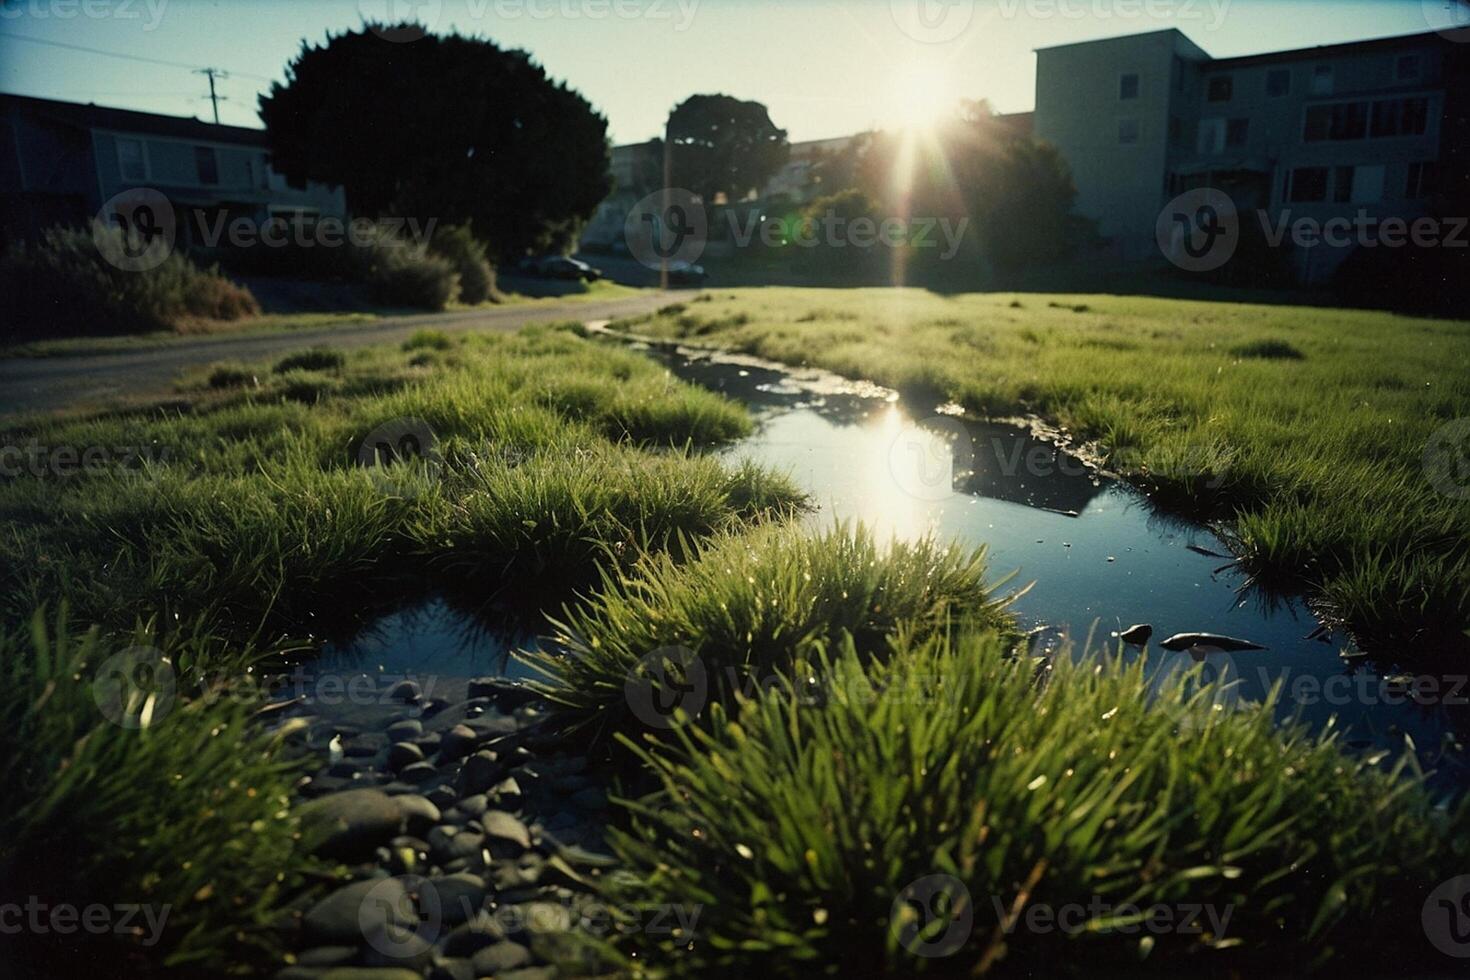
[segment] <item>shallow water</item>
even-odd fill
[[[971,547],[986,545],[993,575],[1006,592],[1031,583],[1013,607],[1043,651],[1071,638],[1079,646],[1119,650],[1112,633],[1142,622],[1154,628],[1149,655],[1161,678],[1204,661],[1209,676],[1232,680],[1221,707],[1261,699],[1277,681],[1285,682],[1281,716],[1297,714],[1315,728],[1335,723],[1353,748],[1401,750],[1408,741],[1442,786],[1470,784],[1470,762],[1461,745],[1470,731],[1470,686],[1461,675],[1419,674],[1379,657],[1341,658],[1350,638],[1330,633],[1309,638],[1320,626],[1303,602],[1242,589],[1244,576],[1230,565],[1227,546],[1205,527],[1160,512],[1141,493],[1099,474],[1076,457],[1020,427],[965,419],[945,410],[912,410],[892,391],[819,372],[790,370],[759,361],[680,348],[649,351],[681,378],[724,393],[751,408],[758,430],[723,454],[732,459],[747,459],[790,473],[818,507],[807,520],[818,528],[837,520],[862,520],[883,535],[911,539],[930,533]],[[429,675],[445,685],[490,672],[523,679],[529,671],[508,655],[535,638],[500,632],[436,600],[384,617],[351,641],[323,651],[346,668],[381,675]],[[1249,640],[1267,649],[1230,654],[1169,653],[1158,642],[1175,632],[1213,632]]]

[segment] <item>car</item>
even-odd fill
[[[568,280],[584,280],[592,283],[604,277],[602,271],[578,259],[559,255],[541,257],[533,261],[532,266],[534,273],[544,277]]]
[[[668,268],[669,284],[674,285],[685,285],[702,286],[708,277],[707,271],[700,265],[684,261],[677,261],[669,264]]]

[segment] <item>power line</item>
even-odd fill
[[[69,43],[0,32],[0,39],[12,39],[75,51],[132,61],[203,72],[211,69],[203,66],[97,49]],[[239,77],[255,79],[264,82],[273,82],[275,79],[244,72],[235,71],[230,73]]]

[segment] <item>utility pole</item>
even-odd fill
[[[660,238],[658,253],[661,257],[660,274],[660,291],[669,290],[669,259],[663,242],[671,204],[672,176],[673,171],[671,129],[672,110],[665,124],[663,147],[664,152],[663,167],[663,189],[658,231]]]
[[[228,101],[228,97],[216,95],[216,78],[224,79],[229,77],[228,73],[214,68],[202,68],[193,73],[207,75],[210,90],[208,98],[212,102],[213,109],[214,125],[220,125],[219,106],[219,101]]]

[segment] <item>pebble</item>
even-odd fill
[[[330,828],[326,837],[317,845],[315,853],[325,857],[347,861],[366,860],[377,847],[386,843],[401,832],[404,818],[401,810],[389,796],[376,789],[354,789],[319,797],[298,807],[302,821]]]
[[[442,817],[439,807],[425,797],[414,794],[406,794],[393,797],[394,802],[401,812],[408,832],[414,834],[427,832],[431,827],[439,823]]]
[[[476,974],[471,960],[447,958],[438,961],[428,975],[428,980],[476,980]]]
[[[511,856],[529,850],[531,846],[530,834],[524,823],[511,814],[497,810],[490,810],[485,813],[481,822],[486,835],[494,842],[499,841],[508,842],[518,847]]]
[[[443,946],[445,956],[453,958],[467,958],[484,948],[505,940],[507,936],[502,926],[492,915],[481,915],[449,932]]]
[[[422,698],[422,692],[419,684],[415,681],[406,679],[396,684],[389,692],[389,698],[393,701],[412,704],[417,704]]]
[[[333,945],[361,942],[365,931],[397,923],[399,910],[410,908],[407,891],[397,878],[363,880],[349,884],[331,893],[306,912],[302,922],[305,933],[314,940]]]
[[[396,742],[389,747],[386,762],[389,769],[396,772],[414,763],[426,761],[423,750],[418,746],[409,742]]]
[[[467,796],[480,795],[492,788],[503,773],[502,767],[498,764],[496,753],[487,750],[483,750],[471,756],[465,763],[459,775],[458,784],[461,793]]]
[[[456,725],[443,735],[440,744],[439,752],[441,761],[453,761],[468,755],[478,747],[480,738],[474,729],[466,725]]]
[[[423,884],[426,891],[431,889],[437,896],[441,919],[445,924],[456,925],[466,922],[481,909],[488,893],[484,880],[475,874],[463,872],[429,879]]]
[[[482,975],[499,976],[508,971],[531,964],[532,958],[530,950],[521,944],[509,941],[504,941],[481,949],[472,956],[472,963],[477,974]]]
[[[424,731],[422,722],[416,719],[401,719],[390,724],[386,730],[387,737],[395,742],[410,741],[423,735]]]
[[[420,784],[435,778],[439,774],[434,765],[425,761],[419,761],[406,766],[398,773],[400,779],[406,782],[414,784]]]

